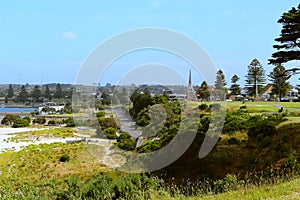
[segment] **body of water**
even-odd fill
[[[37,109],[35,108],[25,108],[9,107],[0,107],[0,114],[3,113],[29,113],[34,111],[35,110]]]

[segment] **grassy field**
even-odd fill
[[[240,108],[242,106],[246,106],[249,111],[253,111],[258,113],[263,112],[278,112],[278,106],[283,106],[284,109],[286,110],[286,109],[290,112],[299,112],[300,114],[300,102],[245,102],[243,105],[242,102],[237,101],[233,101],[231,102],[227,102],[226,105],[228,109],[232,110],[236,110]]]
[[[176,200],[184,200],[182,199],[191,200],[247,200],[260,200],[264,199],[273,200],[279,200],[288,199],[286,200],[295,199],[300,199],[300,177],[291,181],[277,184],[273,185],[251,186],[246,189],[239,189],[235,191],[231,191],[220,194],[214,195],[205,195],[201,197],[186,197],[182,196],[182,197],[171,198],[169,194],[165,193],[154,193],[152,197],[153,199]]]

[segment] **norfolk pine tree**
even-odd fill
[[[291,76],[285,69],[283,66],[279,65],[280,66],[276,66],[273,70],[268,76],[270,79],[271,82],[272,80],[273,86],[272,93],[279,96],[279,101],[281,101],[281,98],[286,95],[290,87],[289,83],[287,81]]]
[[[240,94],[241,90],[240,87],[241,86],[237,83],[240,78],[236,75],[235,75],[231,78],[231,82],[232,84],[230,88],[231,92],[232,95],[236,95]]]
[[[297,8],[293,7],[292,9],[287,12],[284,13],[278,21],[278,23],[282,24],[282,28],[281,33],[279,37],[274,40],[280,44],[273,45],[273,47],[278,51],[274,53],[273,52],[271,60],[270,58],[269,60],[269,64],[280,65],[289,61],[296,60],[300,60],[300,3]]]
[[[266,80],[265,75],[265,70],[257,59],[253,59],[248,67],[248,71],[246,77],[246,88],[250,96],[254,96],[256,99],[259,96],[262,90],[263,86],[263,83],[264,85]]]

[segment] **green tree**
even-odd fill
[[[58,98],[63,98],[63,91],[60,83],[59,82],[56,86],[55,93],[54,94],[54,98],[60,99]]]
[[[278,21],[278,23],[282,24],[282,28],[281,33],[279,37],[274,40],[280,44],[273,45],[273,47],[278,51],[274,53],[273,52],[271,60],[270,58],[269,60],[269,64],[280,65],[289,61],[296,60],[300,60],[300,7],[300,3],[297,8],[293,7],[292,9],[287,12],[284,13]]]
[[[101,98],[101,103],[104,105],[110,105],[111,103],[111,99],[112,101],[110,94],[109,93],[105,91],[105,92],[102,93]]]
[[[48,85],[46,85],[45,90],[43,96],[45,98],[49,100],[51,100],[51,95],[50,90]]]
[[[240,94],[241,90],[240,85],[236,82],[238,82],[240,78],[236,75],[235,75],[231,78],[231,82],[232,84],[230,88],[231,92],[231,94],[236,95]]]
[[[250,96],[255,96],[257,99],[263,88],[263,83],[264,85],[266,80],[265,75],[265,71],[263,67],[260,62],[256,59],[253,59],[248,67],[248,71],[246,77],[246,88]]]
[[[269,78],[270,76],[270,81],[272,81],[273,85],[272,93],[278,95],[280,101],[283,96],[287,96],[286,95],[290,87],[289,83],[287,81],[291,76],[292,75],[288,74],[283,66],[279,65],[280,66],[276,66],[273,70],[268,76]]]
[[[38,102],[42,101],[41,100],[40,97],[41,99],[42,94],[40,89],[38,85],[35,85],[33,90],[32,91],[31,95],[33,100],[33,101]]]
[[[222,70],[218,70],[217,73],[216,78],[215,85],[214,85],[217,90],[224,90],[224,88],[226,85],[227,84],[225,80],[225,76]]]
[[[17,102],[21,102],[24,103],[28,101],[28,93],[25,86],[23,85],[21,88],[21,90],[19,94],[16,99]]]
[[[12,84],[10,84],[8,90],[7,94],[7,98],[12,98],[14,95],[13,87]]]
[[[200,84],[202,85],[198,88],[197,94],[200,96],[197,98],[201,98],[200,99],[208,101],[209,97],[210,97],[210,93],[208,89],[208,85],[206,81],[204,81]]]

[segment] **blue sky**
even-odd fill
[[[267,64],[273,50],[274,39],[279,35],[282,26],[276,22],[283,13],[298,5],[296,1],[268,0],[254,0],[248,1],[228,0],[224,1],[216,0],[193,0],[181,1],[177,0],[109,1],[68,1],[13,1],[0,2],[0,23],[1,29],[0,36],[0,83],[17,83],[21,84],[30,83],[36,84],[57,82],[66,83],[73,83],[83,61],[88,57],[89,53],[101,43],[114,35],[133,29],[147,27],[157,27],[175,30],[189,37],[194,40],[205,49],[217,67],[223,69],[228,84],[230,84],[230,79],[235,73],[241,77],[240,84],[244,86],[244,78],[248,65],[254,57],[260,60],[268,74],[274,67]],[[146,56],[145,62],[159,62],[163,60],[176,68],[181,68],[180,73],[187,78],[189,66],[181,63],[174,64],[174,58],[167,54],[148,51],[142,55],[130,56],[117,64],[114,70],[110,70],[100,81],[102,85],[107,82],[116,83],[122,74],[118,74],[121,63],[134,66],[136,58],[141,64]],[[298,61],[286,65],[287,68],[300,66],[300,62]],[[193,74],[194,84],[200,84],[201,78]],[[298,77],[293,77],[290,81],[294,84],[298,82]]]

